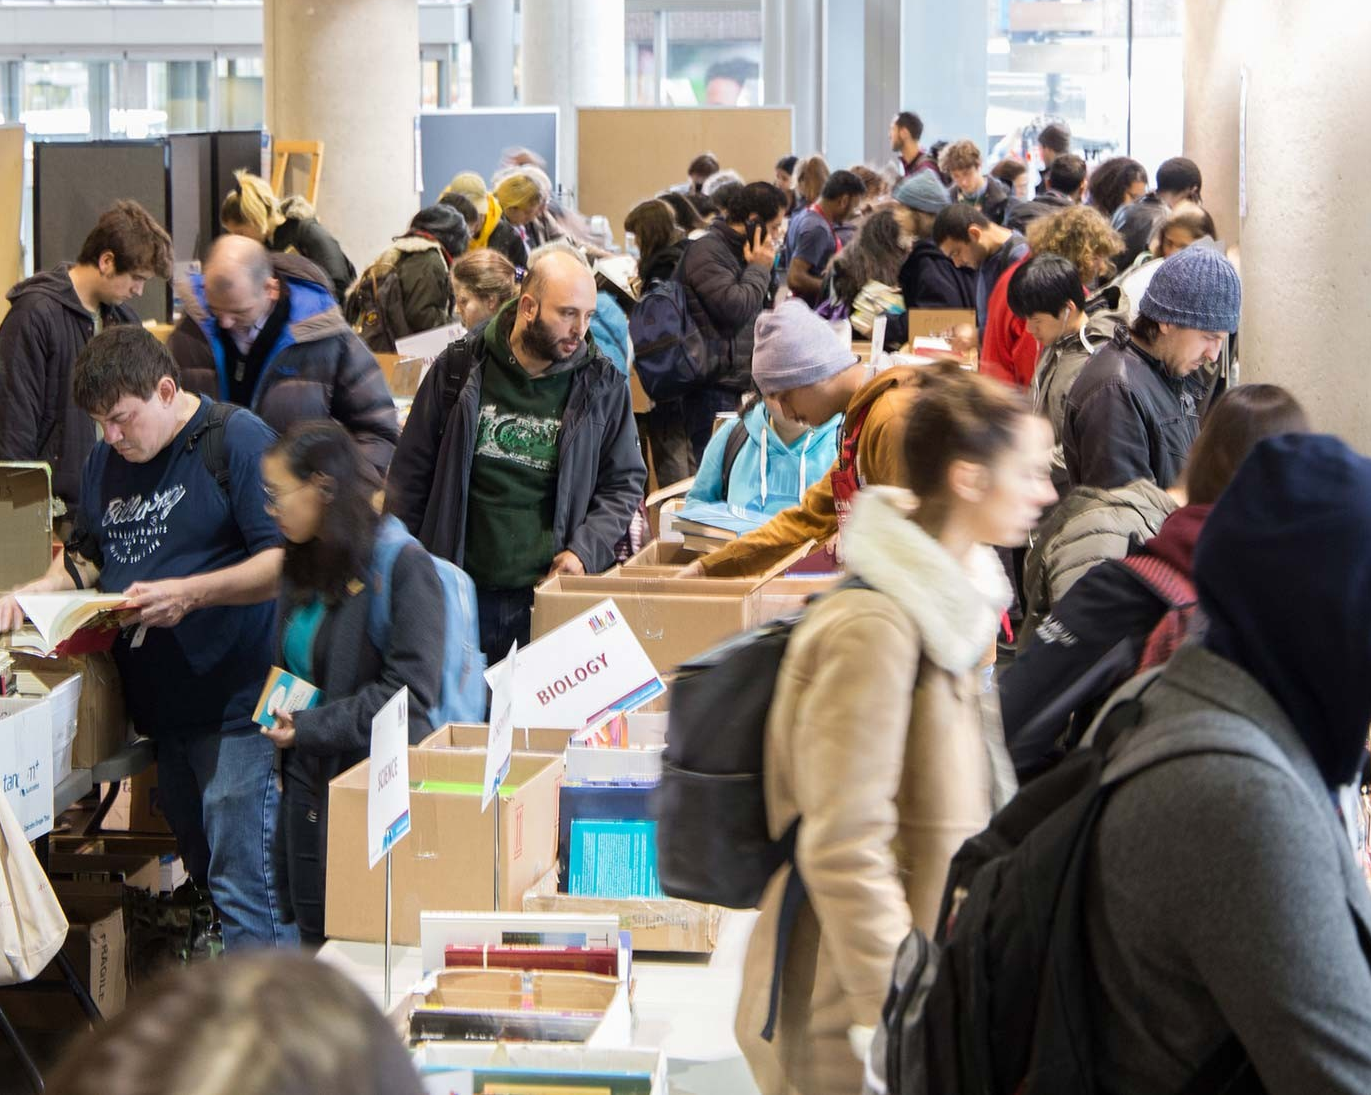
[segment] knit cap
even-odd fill
[[[1225,257],[1212,248],[1193,245],[1164,260],[1153,277],[1139,304],[1139,313],[1159,323],[1166,323],[1189,329],[1213,332],[1232,332],[1238,329],[1241,301],[1241,286],[1237,272]]]
[[[790,297],[771,311],[763,311],[755,321],[752,378],[763,395],[772,395],[815,384],[840,373],[857,362],[856,356],[846,348],[826,321],[817,315],[801,299]]]
[[[897,185],[893,193],[893,197],[908,208],[927,213],[936,214],[951,203],[947,190],[938,181],[934,171],[919,171],[914,175],[903,180]]]

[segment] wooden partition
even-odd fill
[[[21,124],[0,126],[0,320],[10,306],[4,297],[10,287],[22,279],[23,264],[21,237],[23,200],[24,152],[25,129]]]
[[[748,181],[773,181],[776,161],[792,152],[793,111],[787,107],[619,108],[580,107],[577,111],[577,208],[587,216],[602,214],[608,218],[616,240],[622,242],[624,216],[640,201],[686,180],[686,169],[694,155],[707,150],[716,155],[722,167],[736,170]]]

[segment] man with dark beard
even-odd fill
[[[596,304],[596,283],[589,269],[572,253],[551,251],[532,264],[519,296],[442,353],[421,382],[388,475],[386,504],[431,551],[465,568],[477,585],[482,649],[490,663],[504,658],[513,640],[528,642],[534,585],[551,575],[596,573],[607,569],[643,494],[646,473],[638,442],[628,386],[588,332]]]

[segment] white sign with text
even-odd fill
[[[665,687],[650,660],[612,599],[605,600],[519,651],[515,676],[512,726],[554,728],[579,730],[602,722],[616,714],[633,711],[665,692]],[[486,681],[494,688],[506,660],[486,671]]]
[[[367,816],[369,866],[373,868],[410,830],[410,795],[408,761],[408,689],[402,687],[381,709],[372,720]]]
[[[492,697],[483,786],[482,813],[486,810],[508,773],[513,750],[513,722],[514,680],[517,672],[518,656],[518,644],[516,639],[507,658],[496,667],[496,679],[491,683]]]

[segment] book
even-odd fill
[[[466,945],[451,944],[445,947],[445,968],[475,967],[543,971],[584,972],[607,976],[618,976],[618,949],[610,947],[582,948],[540,945],[508,946]]]
[[[771,519],[766,513],[742,507],[731,506],[725,503],[706,503],[692,502],[684,506],[673,518],[673,527],[679,532],[703,536],[727,542],[754,530]]]
[[[620,898],[664,898],[657,874],[656,821],[652,820],[601,820],[577,818],[571,824],[570,873],[568,891],[573,896]]]
[[[32,626],[22,628],[8,636],[9,649],[44,657],[71,656],[107,650],[111,647],[130,610],[124,594],[91,591],[66,592],[24,592],[13,594]]]
[[[253,715],[253,722],[267,728],[274,728],[276,724],[276,713],[292,713],[314,707],[320,702],[320,690],[309,682],[295,676],[278,667],[271,667]]]

